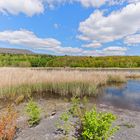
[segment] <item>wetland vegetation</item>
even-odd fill
[[[71,71],[67,71],[63,70],[57,71],[53,70],[51,71],[33,70],[29,68],[1,68],[0,71],[0,98],[5,98],[14,99],[22,95],[26,97],[30,97],[30,95],[35,94],[39,94],[43,93],[51,95],[64,96],[80,96],[78,97],[87,96],[95,96],[98,91],[99,88],[105,85],[112,83],[122,83],[126,82],[127,78],[131,77],[135,78],[139,77],[139,73],[125,72],[101,72],[95,71],[97,72],[87,71],[77,71],[79,70]]]
[[[63,139],[61,138],[70,139],[99,140],[102,139],[108,140],[108,138],[112,136],[118,130],[118,126],[125,126],[123,124],[128,124],[128,122],[124,122],[121,124],[116,124],[116,119],[118,118],[118,114],[110,112],[109,110],[103,111],[98,108],[98,104],[93,100],[91,101],[92,98],[96,99],[98,97],[103,96],[100,93],[101,89],[111,85],[122,84],[126,84],[129,79],[136,79],[140,77],[139,72],[125,71],[92,71],[70,70],[46,70],[27,68],[5,68],[0,68],[0,109],[1,107],[0,116],[0,123],[1,121],[0,130],[0,138],[3,140],[26,139],[26,134],[31,133],[32,129],[34,130],[39,129],[40,132],[38,137],[47,137],[41,131],[44,133],[48,133],[49,137],[53,137],[53,139]],[[53,107],[50,110],[50,104],[48,104],[49,100],[53,100],[55,98],[57,102],[52,102]],[[13,110],[9,112],[9,117],[6,118],[7,107],[11,110]],[[61,109],[57,109],[59,100],[61,100]],[[43,127],[49,130],[44,131]],[[97,105],[97,109],[93,106]],[[36,127],[37,124],[40,127]],[[58,125],[58,120],[60,120]],[[44,122],[42,125],[42,120]],[[131,125],[135,126],[133,123]],[[50,125],[50,129],[48,125]]]

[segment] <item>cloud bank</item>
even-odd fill
[[[116,40],[121,39],[129,35],[134,34],[140,30],[140,17],[139,19],[140,11],[140,3],[136,3],[138,4],[130,4],[123,8],[121,11],[113,12],[110,15],[106,16],[103,15],[103,12],[99,11],[97,11],[91,14],[88,19],[80,23],[79,28],[80,33],[79,38],[82,40],[92,41],[96,41],[101,43],[110,42]]]
[[[79,3],[83,6],[88,8],[89,7],[99,8],[101,6],[106,4],[111,5],[125,3],[123,2],[131,3],[135,3],[140,2],[140,0],[0,0],[0,13],[6,14],[19,15],[17,14],[22,13],[28,16],[32,16],[34,15],[43,13],[47,7],[49,8],[53,8],[58,5],[62,5],[68,3]]]
[[[126,49],[127,48],[115,47],[110,47],[103,50],[86,50],[81,48],[75,47],[68,47],[70,46],[64,47],[61,42],[53,38],[41,38],[37,36],[32,32],[27,30],[25,30],[21,29],[23,30],[11,31],[6,31],[0,32],[0,42],[4,42],[8,43],[12,45],[17,45],[21,47],[25,46],[32,49],[36,50],[51,51],[54,53],[64,55],[64,54],[71,55],[87,55],[91,56],[108,55],[121,55],[125,53]]]

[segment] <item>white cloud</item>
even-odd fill
[[[112,46],[110,47],[108,47],[103,50],[106,51],[122,51],[123,52],[127,50],[127,48],[125,47]]]
[[[94,7],[98,7],[102,5],[105,1],[106,0],[0,0],[0,13],[8,14],[17,15],[20,13],[26,14],[28,16],[34,16],[32,15],[43,13],[43,12],[45,8],[45,6],[50,8],[54,8],[57,5],[63,5],[65,3],[69,3],[80,2],[83,6],[88,7],[92,6]]]
[[[116,56],[124,55],[125,55],[125,54],[127,50],[127,48],[123,48],[115,46],[111,47],[108,47],[102,50],[86,50],[82,51],[81,55],[82,53],[82,55],[93,56],[111,56],[118,55]]]
[[[78,54],[83,52],[83,49],[71,47],[59,47],[61,46],[57,47],[56,46],[55,51],[56,53],[65,54],[69,54],[73,55]]]
[[[79,38],[83,40],[92,41],[90,42],[96,41],[102,43],[110,42],[116,40],[121,39],[131,34],[133,34],[139,31],[140,29],[140,17],[139,19],[140,11],[140,3],[136,3],[138,4],[130,4],[123,8],[121,11],[113,12],[107,16],[104,16],[102,12],[101,11],[97,11],[90,15],[89,18],[84,21],[80,23],[79,28],[80,33]]]
[[[135,3],[140,2],[140,0],[128,0],[128,3]],[[127,3],[127,0],[123,0],[126,1]]]
[[[104,4],[107,3],[105,2],[109,0],[44,0],[44,2],[49,6],[47,7],[53,8],[57,5],[61,4],[70,3],[75,3],[73,2],[81,3],[81,5],[83,5],[85,7],[99,7]]]
[[[111,46],[109,47],[108,47],[102,50],[85,50],[81,53],[84,55],[93,56],[108,56],[121,55],[125,55],[125,54],[127,50],[127,48],[123,47],[115,46]]]
[[[140,0],[43,0],[44,4],[45,2],[46,4],[49,8],[53,8],[58,5],[62,5],[66,3],[79,3],[83,6],[88,8],[89,7],[93,7],[98,8],[103,5],[105,4],[112,5],[120,5],[124,3],[125,2],[129,3],[133,3],[140,2]]]
[[[108,0],[108,3],[111,5],[121,5],[126,2],[129,4],[130,3],[135,3],[140,2],[140,0]]]
[[[40,38],[36,36],[33,32],[26,30],[18,30],[16,31],[6,31],[0,32],[0,41],[2,42],[6,42],[12,44],[10,45],[14,45],[25,46],[33,49],[48,50],[54,52],[58,54],[70,54],[81,53],[83,50],[79,48],[69,47],[62,47],[62,46],[61,42],[53,38]]]
[[[19,30],[15,31],[6,31],[0,32],[0,41],[7,42],[11,44],[18,45],[26,46],[34,48],[41,47],[55,47],[61,45],[61,44],[62,43],[57,40],[52,38],[48,38],[42,39],[44,38],[38,38],[33,32],[26,30]]]
[[[47,5],[48,7],[53,8],[57,5],[61,5],[60,4],[62,5],[66,3],[74,3],[76,2],[81,4],[82,6],[87,7],[93,7],[97,8],[105,4],[112,5],[117,5],[125,3],[123,2],[131,3],[135,3],[140,1],[140,0],[43,0]]]
[[[76,0],[79,1],[83,6],[88,7],[99,7],[104,4],[105,4],[107,0]]]
[[[125,55],[127,50],[127,48],[126,47],[114,46],[110,46],[106,48],[101,50],[83,50],[81,54],[81,55],[94,56],[112,56],[117,55],[117,56],[121,55]]]
[[[89,48],[97,48],[102,46],[102,44],[98,42],[93,42],[91,43],[82,45],[82,47]]]
[[[128,36],[124,39],[124,43],[130,45],[135,45],[140,44],[140,34],[136,34]]]
[[[79,3],[85,7],[93,7],[97,8],[105,4],[111,5],[125,3],[123,2],[134,3],[140,2],[140,0],[0,0],[0,13],[9,14],[18,15],[20,13],[26,14],[28,16],[34,16],[32,15],[43,13],[45,7],[53,8],[58,5],[62,5],[66,3]]]
[[[44,9],[44,7],[41,1],[42,0],[0,0],[0,12],[3,13],[16,15],[20,13],[23,13],[29,16],[33,16],[34,14],[38,14],[43,13]]]
[[[108,47],[102,50],[102,53],[105,55],[125,55],[125,53],[127,50],[127,48],[125,47],[113,46],[109,46],[111,47]]]

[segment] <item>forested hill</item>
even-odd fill
[[[140,67],[140,56],[117,56],[99,57],[95,57],[77,56],[60,56],[42,55],[29,55],[25,54],[21,55],[17,54],[0,54],[0,67],[5,66],[10,67],[8,66],[17,67],[85,67],[102,68],[106,68],[111,67],[111,68],[115,67],[124,68],[135,68]]]

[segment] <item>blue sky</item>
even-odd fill
[[[28,49],[38,53],[52,54],[57,55],[83,55],[94,56],[117,55],[140,55],[140,0],[16,0],[12,1],[6,0],[0,0],[0,48],[11,48]]]

